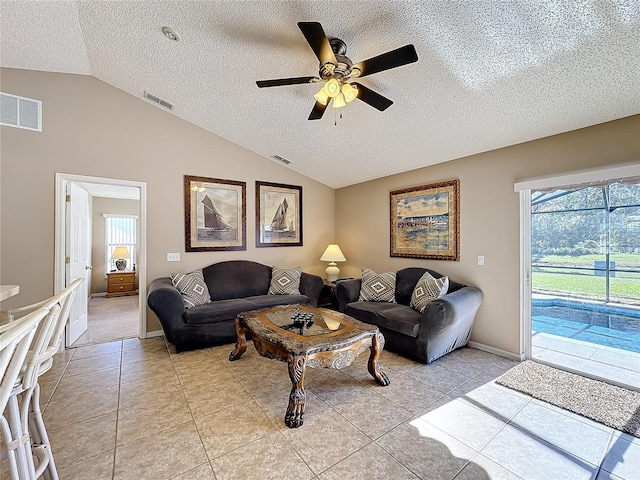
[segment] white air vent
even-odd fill
[[[0,93],[0,124],[25,129],[42,132],[42,102],[38,100],[13,95],[5,93]]]
[[[175,107],[174,106],[168,102],[156,96],[145,91],[144,93],[144,97],[152,102],[170,110],[171,110]]]
[[[292,162],[278,155],[275,155],[275,154],[270,157],[271,158],[276,161],[285,165],[288,165],[292,163]]]

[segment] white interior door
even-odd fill
[[[66,344],[71,346],[87,329],[88,292],[90,267],[89,251],[90,219],[88,192],[73,183],[69,183],[67,192],[66,239],[67,272],[66,279],[66,285],[70,284],[74,279],[84,276],[85,280],[80,286],[71,309],[66,332]]]

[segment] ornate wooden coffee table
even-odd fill
[[[358,355],[369,347],[370,351],[368,366],[369,372],[379,385],[386,386],[391,382],[387,376],[379,370],[377,362],[384,345],[384,338],[376,326],[363,323],[339,312],[302,305],[290,305],[240,313],[235,320],[237,343],[229,355],[229,361],[237,360],[245,353],[247,346],[246,333],[250,334],[257,352],[262,356],[287,362],[292,386],[285,418],[285,424],[292,429],[302,425],[306,398],[303,384],[306,367],[342,368],[350,365]],[[299,320],[294,322],[291,317]]]

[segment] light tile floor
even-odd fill
[[[341,370],[307,370],[305,382],[307,398],[305,425],[289,430],[283,421],[290,385],[285,364],[259,357],[251,345],[242,359],[230,363],[227,358],[231,345],[173,355],[161,337],[142,341],[135,339],[68,350],[57,357],[53,368],[42,380],[44,414],[61,480],[142,479],[218,480],[233,479],[335,480],[368,479],[437,479],[452,480],[514,479],[537,480],[582,479],[606,480],[637,479],[640,471],[640,440],[495,384],[493,380],[515,364],[508,360],[475,349],[460,349],[426,366],[384,351],[380,359],[392,383],[388,387],[377,386],[366,370],[367,355],[361,355],[351,367]]]

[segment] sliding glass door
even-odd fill
[[[525,286],[529,304],[523,310],[529,317],[525,323],[525,350],[528,357],[624,385],[640,388],[640,184],[637,177],[531,189],[523,197],[528,203],[523,210],[529,237],[523,242],[530,254],[525,263]]]

